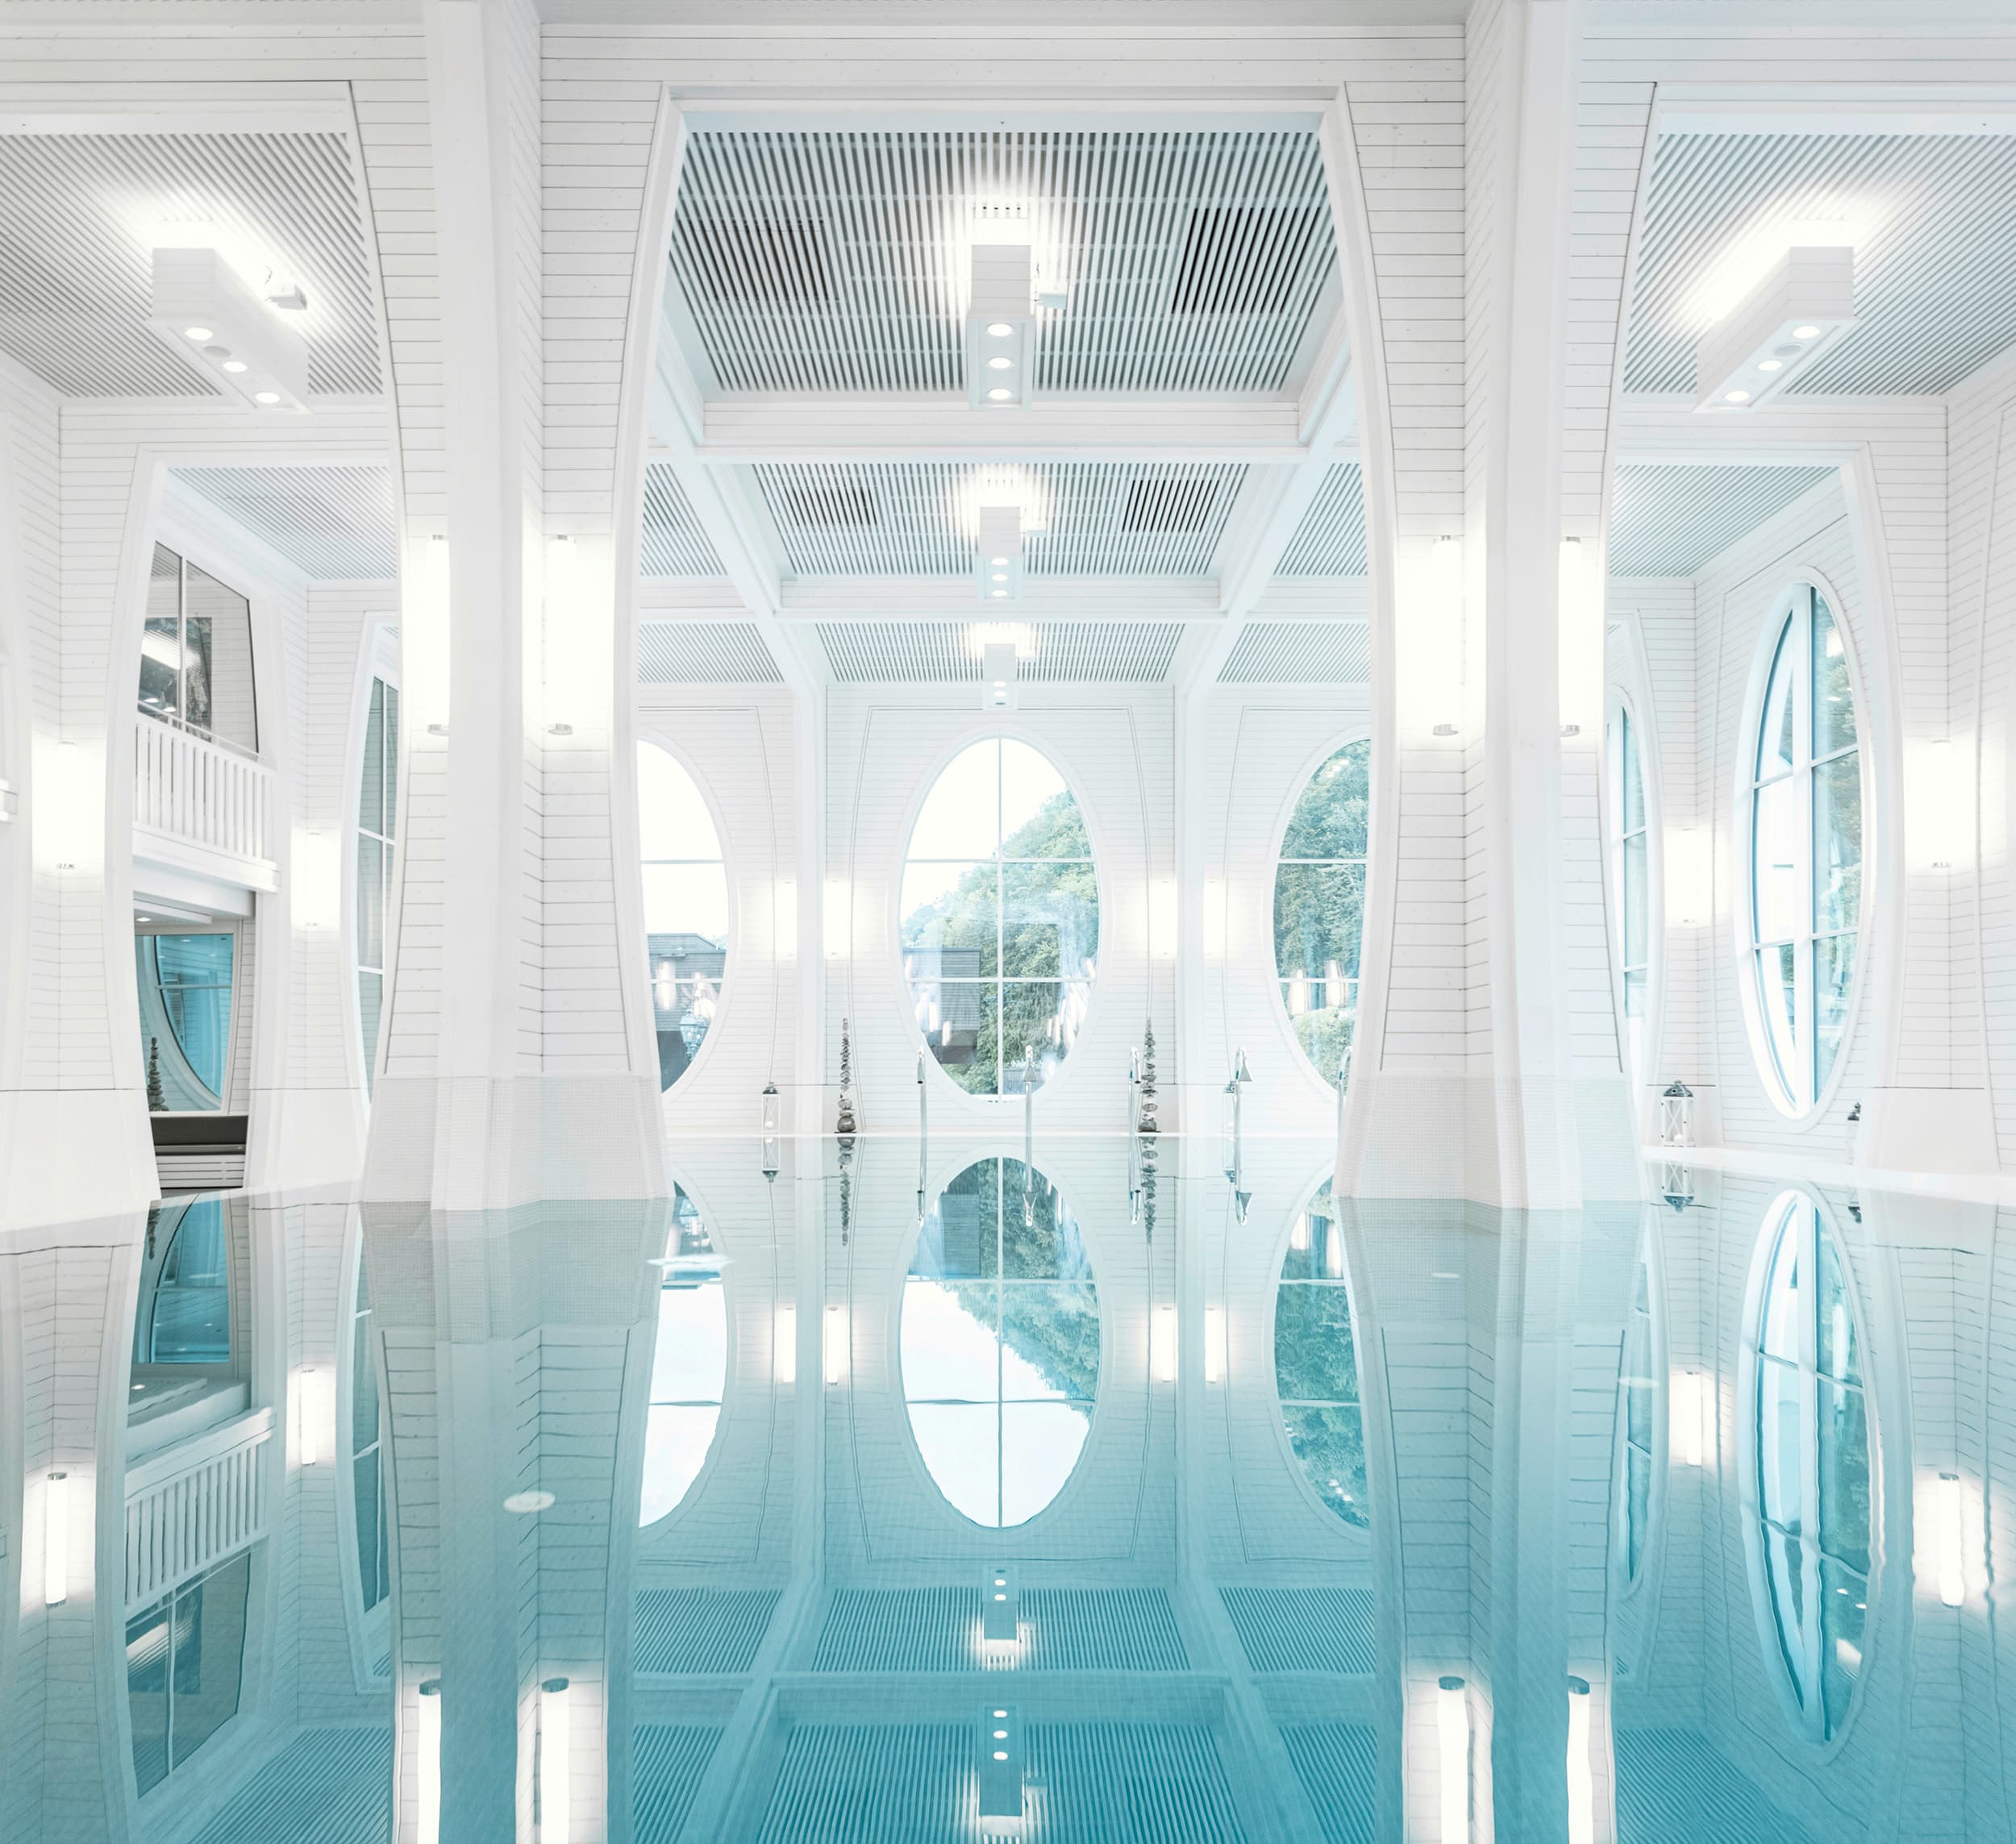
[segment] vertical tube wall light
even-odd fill
[[[558,1675],[544,1681],[540,1687],[539,1738],[539,1785],[540,1788],[539,1844],[569,1844],[571,1832],[571,1738],[569,1678]]]
[[[314,1365],[304,1366],[299,1377],[298,1398],[299,1463],[304,1467],[316,1465],[319,1460],[318,1372]]]
[[[1469,1832],[1469,1729],[1464,1680],[1460,1676],[1444,1675],[1439,1680],[1436,1708],[1440,1793],[1441,1844],[1468,1844]]]
[[[848,1367],[848,1326],[846,1306],[830,1304],[824,1311],[824,1380],[828,1385],[838,1385],[846,1381]]]
[[[1571,1675],[1568,1680],[1568,1701],[1566,1781],[1568,1800],[1568,1844],[1594,1844],[1594,1803],[1593,1776],[1590,1751],[1590,1685],[1585,1679]]]
[[[788,1386],[796,1384],[798,1322],[795,1305],[780,1305],[774,1313],[773,1353],[773,1378],[777,1384]]]
[[[1960,1479],[1957,1472],[1941,1471],[1936,1482],[1939,1592],[1943,1605],[1956,1609],[1963,1605],[1965,1593],[1963,1522],[1963,1497]]]
[[[58,1471],[49,1472],[45,1484],[45,1519],[44,1597],[46,1606],[59,1606],[67,1600],[69,1542],[69,1485],[67,1472]]]
[[[1225,1362],[1225,1314],[1223,1307],[1207,1306],[1205,1310],[1205,1376],[1207,1384],[1218,1384],[1223,1377]]]
[[[1706,1429],[1710,1400],[1708,1377],[1698,1372],[1682,1371],[1673,1374],[1669,1434],[1672,1446],[1683,1464],[1697,1469],[1704,1464]]]
[[[1153,1308],[1150,1334],[1150,1364],[1152,1378],[1156,1382],[1173,1384],[1178,1378],[1178,1310],[1173,1304],[1164,1304]]]
[[[415,1739],[416,1844],[439,1844],[441,1796],[440,1764],[441,1731],[440,1680],[438,1677],[426,1680],[419,1685]]]

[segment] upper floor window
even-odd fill
[[[1752,795],[1752,918],[1756,1000],[1761,1028],[1760,1059],[1781,1104],[1797,1113],[1810,1109],[1826,1089],[1846,1037],[1856,967],[1862,887],[1863,793],[1854,691],[1843,635],[1824,599],[1810,585],[1800,586],[1776,635],[1756,746]]]
[[[1363,1413],[1342,1225],[1339,1220],[1330,1182],[1327,1181],[1293,1226],[1276,1294],[1273,1339],[1277,1390],[1291,1449],[1318,1497],[1340,1521],[1363,1528],[1369,1524]]]
[[[1873,1534],[1871,1446],[1857,1319],[1843,1257],[1818,1203],[1806,1192],[1787,1192],[1766,1217],[1764,1241],[1769,1253],[1754,1336],[1756,1487],[1764,1588],[1779,1652],[1809,1738],[1824,1742],[1840,1730],[1862,1671]]]
[[[662,1262],[658,1323],[647,1419],[639,1522],[647,1526],[669,1514],[685,1498],[698,1478],[718,1432],[726,1388],[728,1330],[722,1259],[693,1200],[682,1188],[675,1190],[673,1222],[668,1254]]]
[[[902,877],[901,949],[916,1024],[938,1064],[964,1090],[980,1096],[1017,1093],[1050,1080],[1073,1045],[1087,1013],[1098,953],[1099,900],[1095,863],[1079,805],[1058,770],[1032,746],[998,736],[972,745],[949,763],[927,797],[913,830]]]
[[[1638,728],[1628,709],[1619,706],[1614,713],[1609,736],[1610,814],[1614,918],[1621,972],[1627,1067],[1635,1081],[1643,1080],[1643,1043],[1648,998],[1652,931],[1650,912],[1650,835]]]
[[[192,1755],[239,1711],[252,1558],[246,1550],[127,1619],[125,1650],[133,1763],[138,1792],[144,1794],[187,1763]]]
[[[356,955],[364,1077],[368,1093],[373,1087],[381,1023],[394,866],[398,793],[398,689],[374,676],[368,708],[357,821]]]
[[[691,775],[665,749],[641,742],[637,749],[644,915],[661,1090],[668,1089],[692,1066],[716,1014],[723,984],[729,931],[727,879],[719,835],[706,803]]]
[[[154,548],[141,649],[138,700],[142,712],[208,739],[256,755],[258,747],[250,609],[248,599],[167,547],[157,543]]]
[[[1339,1084],[1351,1043],[1355,1018],[1365,888],[1368,805],[1369,742],[1360,740],[1340,747],[1317,769],[1296,805],[1283,839],[1274,895],[1275,959],[1281,995],[1298,1043],[1319,1075],[1333,1087]]]

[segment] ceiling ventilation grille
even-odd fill
[[[1019,504],[1023,512],[1023,562],[1026,576],[1205,575],[1246,471],[1240,464],[1038,463],[1010,470],[977,464],[759,464],[752,472],[777,530],[786,566],[796,576],[968,576],[973,570],[978,510],[982,504]],[[837,515],[864,510],[873,516],[852,523]]]
[[[1038,315],[1035,377],[1041,392],[1278,390],[1334,257],[1319,144],[1312,130],[697,131],[688,142],[669,260],[717,381],[726,390],[963,391],[966,258],[973,213],[1012,202],[1026,223],[1045,289],[1066,293],[1068,306]]]
[[[837,680],[850,683],[977,683],[981,678],[981,650],[985,639],[998,631],[988,624],[935,622],[839,622],[818,623],[818,635]],[[1157,683],[1164,680],[1183,631],[1181,623],[1051,623],[1018,624],[1019,682]]]
[[[651,463],[647,467],[643,509],[639,575],[649,578],[717,578],[724,575],[724,569],[710,540],[700,527],[675,470],[669,463]]]
[[[1693,392],[1695,343],[1712,324],[1721,294],[1731,306],[1810,221],[1832,222],[1855,248],[1856,326],[1784,393],[1937,393],[1950,389],[2016,342],[2016,289],[2011,287],[2007,226],[2016,214],[2016,138],[2005,135],[1929,135],[1678,134],[1660,137],[1648,193],[1632,303],[1624,387],[1632,393]],[[1739,241],[1764,252],[1752,268],[1723,269]]]
[[[1607,571],[1613,577],[1687,577],[1828,478],[1835,471],[1830,467],[1746,466],[1626,463],[1618,466],[1613,490]]]
[[[1277,573],[1282,577],[1360,577],[1367,572],[1366,547],[1361,472],[1357,463],[1332,464],[1279,563]]]
[[[339,466],[184,468],[170,470],[173,480],[219,510],[314,580],[389,580],[398,574],[391,471],[383,465]]]
[[[777,684],[783,681],[773,656],[754,626],[746,622],[646,621],[639,625],[639,684]]]
[[[1369,678],[1369,628],[1364,622],[1253,622],[1247,626],[1219,675],[1219,683],[1357,684]]]
[[[299,328],[309,347],[309,385],[314,392],[375,394],[381,389],[376,314],[354,181],[344,138],[336,134],[0,135],[0,196],[7,202],[6,263],[0,269],[0,348],[67,397],[156,396],[217,398],[219,390],[148,329],[152,272],[149,226],[135,202],[151,201],[160,217],[207,224],[259,285],[269,264],[304,289],[306,309],[282,317]]]

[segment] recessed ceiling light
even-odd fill
[[[988,360],[989,368],[999,371],[1011,368],[1012,361],[1006,356],[998,356]]]
[[[255,392],[254,401],[261,405],[273,405],[280,402],[280,398],[277,393],[269,391]]]
[[[1005,589],[995,589],[990,593],[993,597],[998,599],[1006,598],[1006,593]]]
[[[1757,368],[1761,373],[1775,373],[1783,368],[1783,361],[1772,358],[1761,360]]]
[[[185,328],[185,336],[193,341],[206,342],[214,338],[213,330],[206,327],[191,325]]]
[[[1005,556],[998,556],[993,557],[990,560],[993,565],[1005,565],[1008,560]]]
[[[1751,394],[1747,390],[1733,389],[1725,393],[1723,401],[1731,403],[1742,403],[1749,401]]]
[[[997,338],[1006,338],[1010,336],[1014,331],[1013,325],[1006,322],[994,322],[987,325],[986,331],[990,336]]]
[[[1007,579],[1005,572],[998,572],[993,573],[992,581],[998,583],[1005,583]]]
[[[227,360],[223,364],[222,368],[227,373],[237,374],[244,373],[248,368],[245,362],[234,360]]]
[[[1804,324],[1793,328],[1793,338],[1801,340],[1810,340],[1818,337],[1821,330],[1817,325]]]
[[[988,396],[990,401],[998,402],[1006,402],[1011,400],[1014,394],[1010,389],[1004,387],[996,387],[988,391]]]

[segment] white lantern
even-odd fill
[[[1693,1093],[1683,1081],[1677,1079],[1661,1093],[1661,1143],[1669,1147],[1691,1147],[1693,1143],[1692,1122]]]

